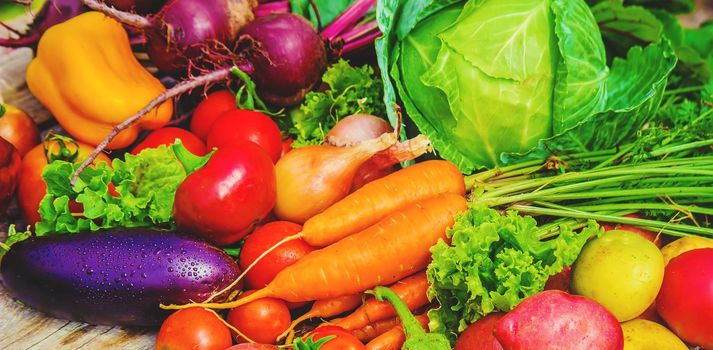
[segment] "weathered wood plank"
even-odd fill
[[[117,327],[101,326],[96,326],[52,318],[14,301],[8,294],[6,289],[0,285],[0,349],[7,350],[23,350],[27,349],[40,350],[46,349],[61,350],[79,349],[83,350],[104,349],[116,349],[133,350],[152,349],[155,341],[155,331],[148,329],[129,329]]]

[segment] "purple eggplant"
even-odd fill
[[[58,236],[34,237],[13,245],[3,258],[0,265],[0,274],[6,287],[15,298],[30,306],[55,317],[101,325],[148,326],[159,325],[170,312],[160,309],[159,304],[183,304],[193,301],[204,301],[213,293],[227,287],[241,272],[233,259],[220,249],[196,238],[172,232],[133,228]]]

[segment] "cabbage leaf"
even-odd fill
[[[666,39],[648,46],[631,48],[626,58],[615,60],[610,70],[597,22],[585,2],[581,0],[497,0],[439,1],[387,0],[377,3],[377,20],[384,35],[376,44],[378,61],[384,83],[384,97],[390,121],[395,122],[397,113],[390,107],[397,102],[402,103],[408,116],[423,134],[429,137],[440,156],[453,162],[465,173],[484,167],[491,167],[533,156],[539,157],[554,145],[581,151],[613,147],[633,134],[651,118],[658,107],[669,75],[676,63],[676,56]]]

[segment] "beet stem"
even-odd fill
[[[382,35],[380,31],[375,32],[370,34],[362,38],[352,42],[345,44],[342,49],[342,53],[345,54],[356,50],[373,43],[375,39]]]
[[[376,0],[357,0],[351,5],[321,32],[322,37],[330,41],[334,40],[339,34],[352,25],[372,8],[376,4]]]
[[[147,28],[152,26],[153,22],[143,16],[119,10],[102,2],[95,0],[81,0],[88,7],[93,10],[101,12],[108,16],[113,18],[124,24],[126,24],[136,28]]]
[[[88,167],[94,160],[120,132],[126,129],[145,115],[161,104],[176,96],[183,94],[195,88],[228,78],[231,72],[232,66],[218,70],[187,80],[181,82],[152,100],[149,104],[130,117],[114,127],[110,133],[105,138],[92,152],[73,174],[70,184],[73,186],[84,169]]]
[[[367,23],[353,28],[340,35],[340,37],[345,43],[349,43],[366,35],[370,34],[376,30],[378,31],[378,25],[376,21],[371,21]]]

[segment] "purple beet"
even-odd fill
[[[12,295],[23,303],[55,317],[95,324],[112,325],[146,326],[159,325],[169,313],[158,306],[162,304],[184,304],[193,301],[204,301],[213,293],[227,287],[241,272],[232,258],[221,250],[199,239],[173,232],[135,229],[127,229],[56,236],[36,237],[15,244],[3,258],[0,265],[0,273],[5,285]]]
[[[255,82],[257,86],[259,96],[268,103],[279,106],[287,106],[300,103],[306,94],[320,79],[326,68],[327,58],[324,41],[311,24],[303,17],[292,14],[275,14],[257,18],[244,27],[240,34],[241,38],[248,37],[255,41],[259,50],[262,54],[253,55],[246,67],[240,67],[248,73]]]
[[[219,57],[217,53],[228,54],[233,47],[239,30],[254,18],[253,8],[257,6],[257,0],[168,0],[157,13],[145,16],[119,10],[106,4],[99,0],[82,0],[88,7],[112,17],[125,24],[143,31],[147,37],[146,47],[151,60],[162,72],[178,77],[186,76],[193,67],[201,71],[212,69],[224,62],[225,57]]]

